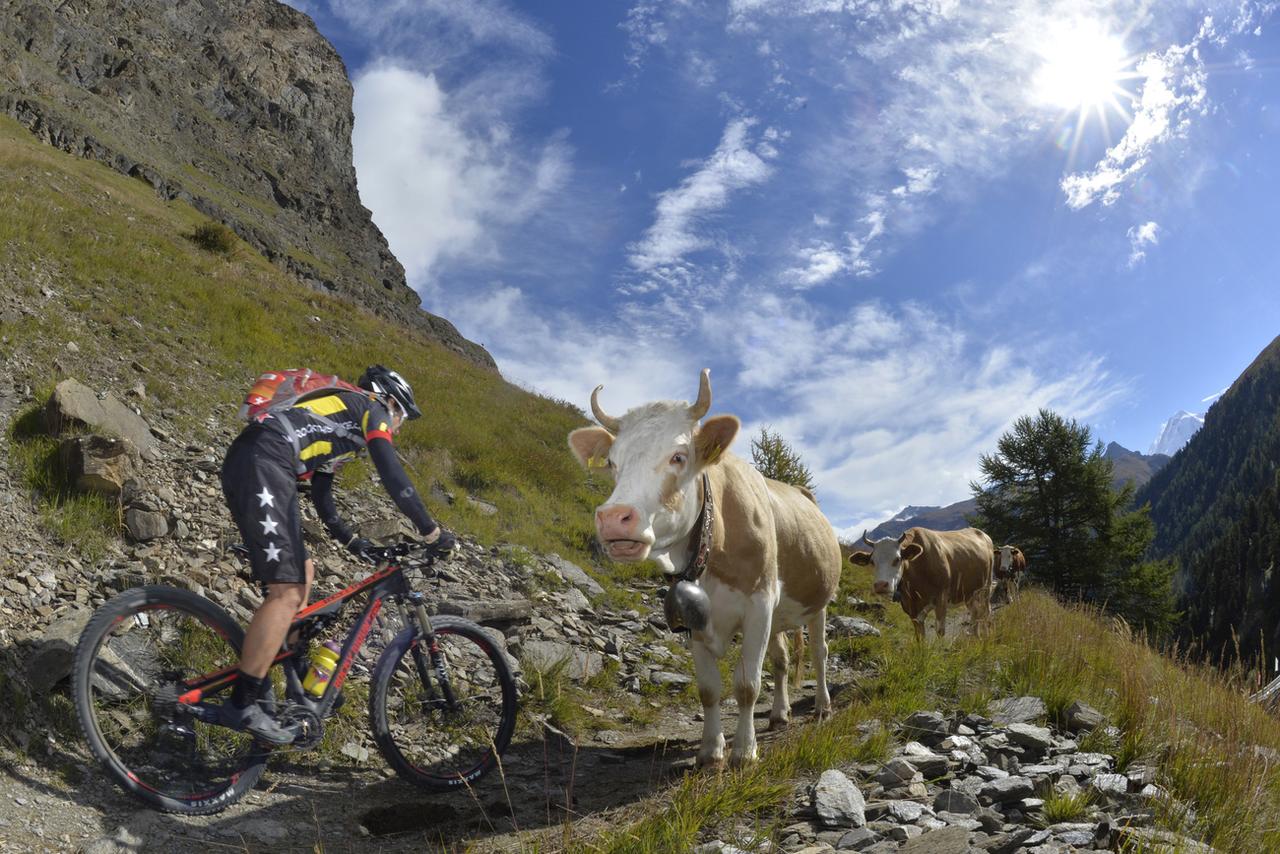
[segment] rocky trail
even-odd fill
[[[363,709],[347,716],[336,742],[324,752],[278,752],[256,790],[225,812],[199,819],[161,814],[143,806],[112,784],[81,743],[65,688],[73,646],[94,608],[115,592],[148,582],[193,589],[247,621],[259,595],[224,548],[234,538],[217,483],[220,454],[232,433],[210,421],[208,440],[183,441],[160,419],[147,424],[123,401],[65,382],[48,409],[50,424],[79,423],[128,443],[91,441],[78,433],[62,449],[93,489],[115,491],[125,529],[97,561],[84,560],[52,541],[8,457],[0,457],[0,520],[10,537],[0,576],[0,770],[0,852],[421,851],[552,851],[633,818],[638,804],[693,770],[701,726],[684,640],[663,625],[657,581],[643,580],[626,589],[606,589],[591,573],[561,557],[463,541],[439,578],[421,585],[435,611],[480,622],[508,656],[521,686],[521,722],[501,769],[465,793],[429,797],[395,777],[375,748]],[[837,851],[1052,853],[1143,845],[1152,850],[1206,850],[1197,843],[1153,829],[1156,813],[1180,809],[1157,783],[1155,771],[1080,745],[1104,723],[1089,707],[1075,707],[1068,731],[1045,727],[1046,706],[1034,697],[995,702],[987,717],[922,710],[900,722],[864,723],[859,739],[888,727],[890,755],[886,761],[833,767],[795,782],[792,799],[766,821],[772,841],[759,843],[760,818],[744,817],[740,827],[708,829],[698,854],[736,854],[743,846],[785,854]],[[365,535],[388,542],[404,534],[390,504],[374,483],[341,496]],[[360,572],[309,517],[304,523],[319,570],[314,597],[323,597],[357,580]],[[830,660],[830,678],[837,706],[872,675],[836,653]],[[29,388],[0,387],[0,430],[35,411]],[[359,686],[395,625],[377,625],[348,685]],[[870,621],[842,614],[828,621],[833,639],[880,633]],[[793,727],[809,723],[813,696],[810,683],[794,695]],[[771,686],[768,677],[755,714],[757,731],[766,729]],[[732,734],[738,712],[732,699],[724,700],[725,731]],[[876,621],[884,615],[879,605],[849,603]],[[948,633],[961,634],[965,615],[953,613]],[[780,735],[761,732],[762,751]]]

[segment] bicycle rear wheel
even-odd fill
[[[437,617],[432,620],[441,658],[436,663],[414,628],[405,629],[390,643],[377,664],[370,701],[370,716],[379,750],[401,777],[429,791],[444,792],[473,783],[496,766],[511,739],[516,722],[517,694],[514,678],[502,651],[478,625],[452,617]]]
[[[269,753],[249,735],[202,722],[178,707],[175,699],[189,688],[190,680],[225,670],[234,675],[245,633],[223,609],[190,591],[160,585],[130,589],[103,604],[87,625],[76,648],[71,691],[81,727],[93,753],[122,788],[163,811],[197,815],[217,812],[232,804],[258,781]],[[229,699],[232,679],[207,687],[203,697]]]

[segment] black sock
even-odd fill
[[[261,692],[264,678],[251,676],[240,669],[237,674],[238,678],[234,686],[230,701],[236,707],[242,709],[256,702]]]

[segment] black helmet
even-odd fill
[[[368,368],[356,383],[359,387],[379,395],[394,398],[403,409],[407,418],[411,420],[420,417],[422,413],[416,404],[412,388],[397,372],[380,365],[375,365]]]

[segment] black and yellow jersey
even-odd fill
[[[399,509],[412,521],[422,534],[431,534],[436,525],[415,490],[394,449],[392,418],[385,405],[373,394],[343,390],[315,397],[269,415],[259,423],[265,430],[285,437],[292,448],[292,461],[296,478],[312,480],[312,495],[322,520],[335,538],[347,543],[352,535],[349,527],[339,516],[331,495],[333,476],[336,467],[366,449],[384,487]]]
[[[339,391],[296,403],[293,407],[275,412],[262,423],[285,434],[295,448],[297,475],[304,478],[317,470],[332,471],[334,465],[347,461],[366,448],[371,439],[392,440],[391,417],[386,407],[372,395],[349,391]]]

